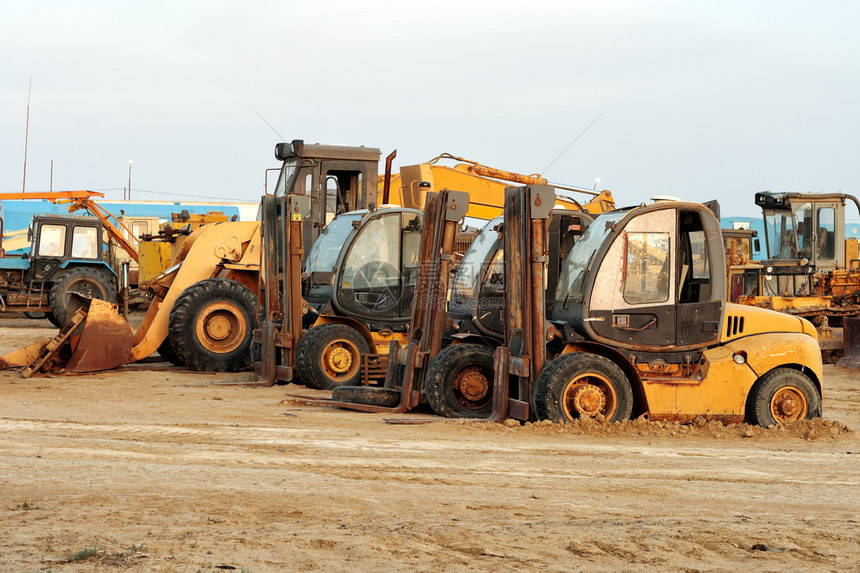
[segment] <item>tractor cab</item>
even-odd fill
[[[663,352],[667,350],[682,351],[714,345],[719,341],[725,294],[724,277],[725,260],[719,222],[705,206],[686,203],[661,203],[635,209],[615,211],[600,216],[590,225],[565,262],[558,282],[553,319],[569,326],[582,338],[629,350]]]
[[[349,316],[368,324],[373,331],[375,327],[404,331],[411,315],[411,305],[419,263],[418,259],[422,220],[421,212],[413,209],[384,207],[373,211],[361,210],[340,214],[322,230],[306,258],[303,275],[303,296],[315,315]]]
[[[83,264],[105,266],[102,238],[103,234],[103,225],[94,217],[48,216],[35,216],[30,231],[32,237],[29,258],[31,272],[29,280],[41,282],[51,282],[57,274],[71,262],[75,262]]]
[[[448,308],[448,312],[460,331],[502,340],[504,331],[505,287],[505,272],[503,260],[503,217],[499,216],[489,221],[476,237],[464,255],[453,280]],[[549,256],[546,281],[548,293],[554,292],[560,266],[592,220],[591,216],[583,212],[560,208],[555,208],[549,223]]]

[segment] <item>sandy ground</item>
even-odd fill
[[[587,426],[531,425],[516,427],[485,423],[386,424],[385,416],[299,405],[286,394],[313,393],[295,385],[266,388],[211,385],[249,380],[249,374],[208,375],[167,369],[165,364],[148,364],[95,375],[23,379],[15,372],[0,372],[0,571],[128,571],[441,570],[544,571],[599,570],[856,570],[860,561],[860,437],[845,427],[860,428],[860,373],[831,366],[825,367],[825,420],[780,431],[714,424],[680,427],[634,422],[611,431]],[[11,350],[51,333],[46,321],[0,319],[0,353]]]

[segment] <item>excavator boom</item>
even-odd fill
[[[400,175],[390,175],[388,199],[391,203],[417,209],[423,209],[426,192],[448,189],[462,190],[469,193],[471,201],[467,216],[478,219],[489,220],[501,214],[504,201],[504,189],[512,183],[531,185],[547,185],[547,180],[538,174],[527,175],[487,166],[471,160],[445,153],[424,163],[400,167]],[[579,210],[595,215],[614,209],[616,204],[609,190],[599,192],[566,186],[554,186],[558,189],[584,194],[593,197],[584,204],[570,197],[556,193],[556,204],[572,210]],[[386,181],[384,176],[377,181],[380,194],[385,195]],[[442,159],[460,162],[452,167],[438,164]],[[423,183],[430,183],[429,187],[419,185]]]

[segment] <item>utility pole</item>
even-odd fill
[[[27,157],[28,144],[29,126],[30,97],[31,94],[32,77],[29,81],[28,93],[28,97],[26,117],[25,140],[24,165],[23,173],[22,192],[26,192],[26,179]]]

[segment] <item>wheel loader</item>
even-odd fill
[[[505,345],[497,350],[492,419],[573,421],[587,416],[601,422],[614,422],[642,415],[654,420],[690,422],[698,416],[730,423],[745,421],[765,426],[821,416],[822,365],[815,328],[809,321],[768,310],[725,302],[725,253],[717,219],[704,205],[669,201],[610,212],[597,217],[571,251],[561,270],[550,323],[535,311],[544,309],[541,260],[546,251],[545,212],[535,201],[545,191],[531,186],[526,191],[510,189],[511,214],[531,223],[523,229],[510,228],[505,235],[506,302]],[[556,356],[545,363],[548,344],[555,347]]]

